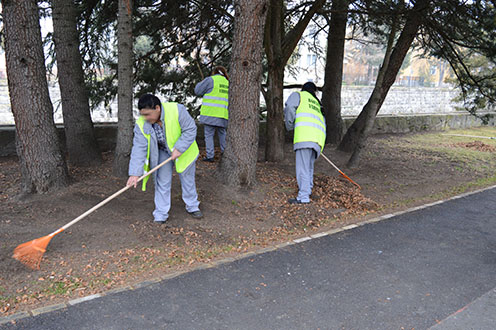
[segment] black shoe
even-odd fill
[[[196,210],[198,211],[188,212],[193,218],[198,219],[202,218],[203,216],[202,212],[200,210]]]
[[[165,220],[163,221],[154,221],[154,224],[157,225],[163,225],[167,222]]]
[[[293,204],[308,204],[311,202],[303,202],[295,198],[290,198],[289,200],[288,198],[288,203]]]
[[[214,158],[209,158],[205,157],[201,160],[203,161],[213,163],[214,162]]]

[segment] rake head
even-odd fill
[[[43,237],[24,243],[15,248],[14,252],[12,257],[16,259],[28,267],[32,269],[40,269],[40,263],[44,254],[49,243],[53,236],[48,235]]]

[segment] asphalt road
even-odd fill
[[[116,293],[53,312],[19,320],[15,324],[2,325],[7,329],[256,329],[432,329],[495,330],[496,323],[496,188],[330,236],[314,239],[277,250],[212,268],[195,271],[136,290]]]

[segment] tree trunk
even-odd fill
[[[229,120],[227,134],[227,145],[221,162],[219,175],[228,185],[240,187],[245,186],[252,186],[256,181],[256,166],[258,151],[259,113],[259,103],[261,83],[262,67],[261,62],[264,25],[268,6],[268,0],[236,0],[235,5],[235,22],[232,57],[230,66],[231,70],[229,89]]]
[[[354,132],[354,137],[353,153],[348,162],[347,166],[351,168],[358,166],[361,154],[366,145],[367,138],[371,131],[376,117],[385,99],[390,88],[394,82],[405,57],[416,35],[424,14],[424,10],[428,7],[428,0],[419,0],[409,14],[402,31],[393,49],[391,48],[396,34],[396,25],[394,22],[390,35],[383,64],[379,72],[375,87],[372,94],[359,117],[355,122],[362,116],[360,124],[356,126],[352,132]],[[346,140],[346,135],[340,146],[344,144],[352,140]],[[350,129],[356,124],[354,123]]]
[[[265,149],[265,158],[267,161],[276,162],[280,161],[284,159],[284,152],[285,132],[283,106],[283,89],[284,67],[269,65],[268,74],[268,86],[267,91],[268,101],[266,102],[267,106],[266,140]]]
[[[380,74],[379,72],[373,92],[360,114],[347,131],[343,139],[338,147],[339,150],[349,152],[354,151],[360,138],[364,131],[369,113],[375,119],[385,99],[390,88],[394,82],[405,57],[416,35],[420,24],[422,20],[421,14],[428,5],[428,0],[419,0],[412,9],[409,15],[401,33],[394,47],[390,56],[389,65],[380,67],[383,72],[383,78],[379,78]],[[367,106],[372,99],[378,100],[369,106]]]
[[[343,124],[341,114],[341,92],[343,76],[343,65],[345,42],[347,19],[347,12],[349,0],[335,0],[332,4],[332,12],[329,24],[329,29],[327,43],[327,49],[325,73],[324,84],[322,94],[322,104],[326,121],[327,142],[335,144],[340,143],[343,132]]]
[[[53,107],[49,97],[48,87],[39,20],[39,14],[36,0],[8,0],[2,2],[5,39],[6,65],[11,106],[16,126],[16,142],[22,176],[22,193],[42,193],[68,185],[68,172],[65,160],[60,148],[59,141],[53,119]]]
[[[128,175],[128,168],[133,137],[133,130],[134,124],[132,103],[133,99],[133,48],[132,25],[132,0],[119,0],[118,21],[118,129],[116,147],[113,168],[113,174],[120,177],[124,177]]]
[[[81,166],[96,165],[101,164],[102,159],[94,133],[90,112],[88,94],[84,81],[81,56],[79,50],[79,35],[77,29],[77,10],[73,0],[52,0],[52,12],[57,69],[62,102],[62,108],[67,149],[69,156],[69,162],[74,165]]]
[[[353,123],[347,130],[338,147],[338,150],[349,152],[353,151],[357,143],[358,137],[360,133],[364,128],[367,114],[367,111],[371,110],[365,106],[364,107],[358,116]],[[370,102],[371,97],[372,99],[373,94],[372,94],[369,99]]]
[[[313,3],[311,7],[292,29],[288,33],[284,34],[283,18],[284,16],[284,0],[269,0],[270,5],[266,25],[264,39],[264,47],[268,62],[268,84],[267,93],[268,97],[267,106],[267,125],[266,136],[265,157],[267,161],[277,162],[284,159],[284,143],[285,133],[283,111],[283,92],[284,70],[286,64],[297,45],[308,24],[315,13],[325,4],[325,0],[318,0]]]
[[[285,63],[282,63],[283,24],[282,20],[284,4],[282,0],[269,0],[270,4],[265,27],[264,44],[265,51],[268,61],[267,94],[266,104],[267,108],[266,138],[265,151],[265,160],[275,162],[284,160],[284,145],[285,133],[283,111],[283,89],[284,71]]]

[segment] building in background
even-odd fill
[[[310,80],[322,87],[325,73],[325,58],[327,43],[327,34],[321,31],[317,34],[317,28],[314,24],[310,24],[289,61],[285,76],[285,84],[300,84]],[[374,85],[384,54],[384,46],[355,40],[346,40],[343,70],[343,85],[368,86]],[[430,57],[425,57],[420,50],[411,50],[407,55],[394,85],[408,87],[450,87],[444,80],[452,76],[451,70],[445,61]]]

